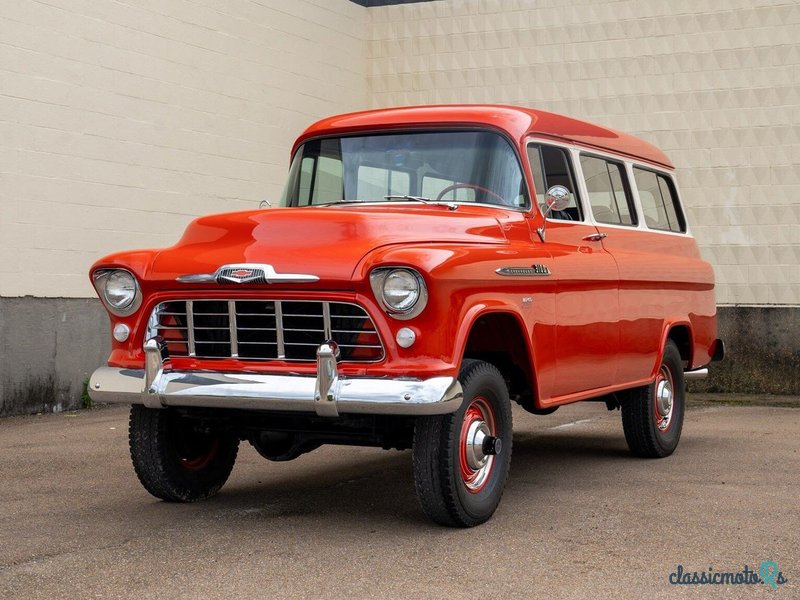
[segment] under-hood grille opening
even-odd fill
[[[328,340],[333,339],[340,348],[341,360],[369,362],[381,360],[384,355],[382,343],[373,323],[364,309],[357,305],[343,302],[313,301],[243,300],[176,300],[159,303],[151,314],[147,337],[160,336],[166,341],[170,356],[188,356],[204,359],[234,358],[261,361],[268,360],[315,361],[318,346]]]

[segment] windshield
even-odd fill
[[[519,161],[509,142],[501,134],[485,131],[442,131],[418,133],[378,134],[309,140],[299,148],[292,162],[281,202],[281,206],[304,206],[351,202],[383,202],[403,200],[402,196],[413,196],[423,200],[490,204],[521,209],[529,207],[528,195]]]

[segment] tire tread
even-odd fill
[[[451,467],[450,458],[456,455],[457,432],[453,430],[461,425],[460,420],[455,418],[457,413],[418,418],[414,429],[413,464],[415,486],[423,511],[430,519],[439,524],[452,527],[471,527],[486,521],[489,517],[477,517],[468,513],[459,498],[457,486],[462,484],[457,478],[457,471]],[[458,379],[466,390],[473,379],[487,376],[503,382],[502,376],[494,365],[478,360],[464,359]],[[510,403],[506,392],[501,403],[504,416],[512,431]],[[507,466],[501,480],[497,482],[500,487],[497,505],[501,499],[508,472]],[[508,453],[507,463],[510,462],[512,445],[509,441],[502,450]]]
[[[627,391],[621,405],[622,421],[625,438],[631,452],[636,456],[644,458],[662,458],[672,454],[679,440],[685,408],[685,393],[681,359],[679,350],[672,340],[668,340],[663,353],[662,364],[670,361],[676,396],[676,402],[682,402],[674,426],[678,428],[677,437],[673,446],[669,448],[660,443],[653,419],[652,411],[655,400],[655,386],[651,384]]]
[[[139,405],[132,405],[128,428],[130,452],[135,472],[141,484],[150,494],[167,502],[192,502],[208,498],[217,493],[227,480],[233,468],[238,452],[239,440],[234,438],[222,438],[219,454],[210,465],[201,472],[185,473],[169,453],[170,434],[169,427],[169,416],[167,410],[152,409]]]

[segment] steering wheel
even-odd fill
[[[467,183],[457,183],[446,187],[439,193],[436,199],[437,202],[441,200],[447,193],[459,189],[471,189],[485,193],[497,199],[501,205],[506,205],[505,200],[498,194],[484,187],[478,185]]]

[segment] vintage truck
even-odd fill
[[[146,490],[165,501],[190,502],[215,494],[229,477],[242,439],[271,461],[291,460],[326,443],[411,449],[415,485],[424,512],[438,524],[473,527],[492,517],[504,490],[512,451],[512,401],[533,414],[546,414],[565,404],[592,399],[621,410],[624,434],[632,453],[644,457],[667,457],[678,445],[685,411],[685,378],[706,376],[708,363],[723,358],[724,346],[717,338],[713,272],[691,236],[669,159],[656,147],[624,133],[557,114],[510,106],[464,105],[385,109],[336,116],[314,123],[296,141],[280,207],[202,217],[192,222],[176,245],[163,249],[128,251],[107,256],[91,266],[90,278],[111,319],[112,349],[108,362],[93,373],[88,388],[94,401],[131,403],[129,440],[134,469]]]

